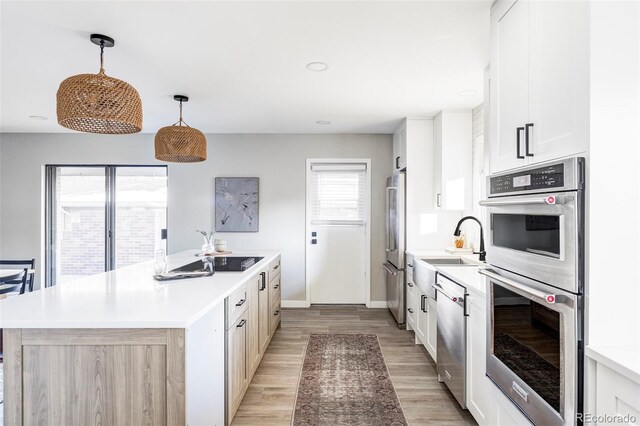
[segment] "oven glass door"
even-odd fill
[[[494,282],[492,291],[493,323],[492,339],[493,343],[493,355],[523,381],[556,411],[561,413],[562,379],[561,314],[536,301],[529,299]]]
[[[539,214],[519,214],[498,213],[491,215],[492,225],[492,239],[494,247],[499,247],[559,259],[562,253],[561,246],[561,224],[563,217],[558,214],[551,215]]]
[[[478,271],[488,278],[487,310],[489,317],[487,324],[487,375],[527,416],[534,424],[548,426],[568,424],[582,408],[580,390],[582,349],[582,297],[524,277],[498,269],[486,269]]]

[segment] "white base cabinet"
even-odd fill
[[[428,315],[427,338],[425,344],[427,351],[435,362],[437,359],[437,306],[436,301],[432,298],[428,296],[427,305],[427,317]]]
[[[416,285],[413,280],[413,274],[412,259],[409,255],[407,258],[406,279],[406,324],[408,330],[416,330],[416,322],[419,306],[417,292],[418,290]]]
[[[487,415],[490,408],[491,401],[490,394],[494,386],[486,375],[486,295],[470,292],[467,298],[468,307],[466,353],[467,389],[467,407],[476,420],[481,425],[490,423]]]
[[[426,346],[428,331],[429,323],[428,310],[427,312],[428,307],[427,303],[428,299],[428,295],[424,293],[418,288],[416,286],[416,299],[417,303],[416,322],[415,333],[416,343],[420,343]]]
[[[596,418],[605,419],[599,424],[640,424],[640,373],[637,372],[638,358],[637,348],[628,347],[618,348],[603,348],[599,351],[587,346],[586,353],[585,380],[586,384],[585,395],[585,412],[589,417],[583,418],[585,424],[593,424],[597,422]],[[626,360],[627,365],[623,366],[606,355],[613,355]],[[629,372],[628,365],[635,365],[635,369]]]

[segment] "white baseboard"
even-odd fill
[[[385,300],[381,301],[370,301],[369,308],[387,308],[387,301]]]
[[[286,308],[309,308],[310,306],[311,305],[304,300],[282,300],[281,303],[281,307]]]

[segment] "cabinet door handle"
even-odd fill
[[[436,199],[437,208],[442,206],[442,194],[440,193],[438,193]]]
[[[280,312],[281,311],[277,310],[274,312],[274,316],[277,316]]]
[[[425,303],[426,297],[425,295],[421,295],[421,309],[425,314],[427,311],[425,307]]]
[[[260,291],[264,291],[266,288],[266,273],[264,272],[262,272],[260,273],[261,277],[261,286],[259,290]]]
[[[398,157],[400,156],[396,157],[395,161],[395,165],[396,169],[399,169],[400,168],[399,163],[400,157]]]
[[[280,264],[278,264],[274,266],[274,270],[277,270],[280,266]]]
[[[279,284],[275,284],[277,285],[273,285],[275,286],[272,288],[277,289],[281,286]]]
[[[409,313],[414,313],[413,309],[411,308],[409,308],[407,309]]]
[[[532,123],[529,123],[525,124],[525,152],[526,156],[532,157],[535,155],[530,152],[530,129],[535,125]]]
[[[413,287],[414,286],[411,282],[407,282],[407,284],[409,287]]]
[[[239,307],[243,305],[246,301],[246,299],[241,299],[237,304],[236,302],[236,307]]]
[[[241,328],[242,327],[246,324],[246,320],[244,319],[242,320],[241,320],[239,324],[238,323],[237,328]]]
[[[526,157],[522,155],[521,154],[520,148],[521,146],[521,131],[524,131],[525,128],[523,127],[518,127],[516,130],[517,136],[516,134],[517,154],[517,158],[519,159],[523,159]]]

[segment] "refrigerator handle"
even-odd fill
[[[397,199],[395,205],[395,223],[392,223],[391,218],[391,214],[392,196],[397,197],[397,187],[386,187],[387,209],[387,227],[386,234],[386,251],[389,252],[397,250],[398,248],[396,244],[396,229],[398,222],[398,210]],[[396,194],[392,194],[393,191]]]
[[[391,252],[390,243],[391,238],[390,235],[390,226],[391,222],[390,217],[390,208],[391,202],[390,197],[391,191],[394,187],[387,187],[385,194],[386,211],[385,236],[385,252]]]

